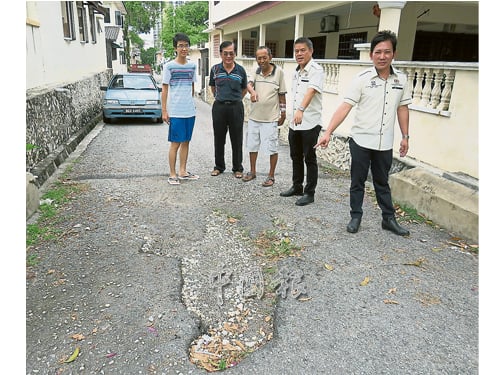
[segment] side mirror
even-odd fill
[[[100,86],[100,90],[106,91],[108,88],[108,86]]]

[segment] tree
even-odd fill
[[[145,1],[124,1],[123,3],[127,12],[126,16],[124,18],[124,24],[123,28],[125,44],[125,54],[128,66],[130,63],[130,43],[131,41],[141,49],[145,43],[143,41],[142,44],[138,43],[138,39],[142,41],[138,35],[141,33],[149,33],[156,23],[162,13],[163,2]]]
[[[155,64],[156,58],[156,49],[151,47],[146,50],[142,49],[141,50],[141,63],[146,64],[148,64],[152,66]]]
[[[165,57],[174,57],[174,48],[172,42],[174,35],[178,32],[182,32],[188,35],[192,45],[208,41],[208,35],[202,31],[206,29],[205,21],[208,19],[208,1],[190,1],[175,7],[169,2],[163,14],[163,24],[161,36],[163,46],[165,53]]]

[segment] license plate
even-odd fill
[[[128,109],[124,109],[124,113],[135,113],[133,114],[138,113],[143,113],[143,110],[142,109],[132,108],[126,108]]]

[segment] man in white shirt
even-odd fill
[[[324,78],[324,72],[321,66],[313,60],[313,45],[310,39],[301,37],[294,41],[295,58],[298,65],[293,78],[292,87],[293,108],[294,112],[293,119],[290,124],[288,138],[292,163],[292,187],[286,191],[280,193],[280,196],[287,197],[295,195],[302,196],[294,204],[303,206],[314,202],[314,196],[318,178],[318,169],[315,145],[322,127],[322,94]],[[304,162],[307,170],[306,184],[303,189],[304,175]]]
[[[364,196],[365,184],[370,168],[378,204],[382,211],[382,228],[403,236],[409,235],[409,231],[401,227],[396,221],[389,183],[389,173],[392,163],[392,159],[395,121],[397,117],[402,137],[399,151],[402,158],[408,153],[409,127],[409,113],[408,106],[411,102],[411,95],[412,87],[405,74],[390,65],[395,57],[397,41],[396,35],[390,31],[379,31],[371,41],[370,55],[374,66],[358,74],[354,80],[342,103],[333,115],[327,129],[315,147],[327,148],[332,133],[346,118],[353,106],[358,105],[354,120],[349,141],[351,156],[351,179],[350,194],[351,220],[347,226],[347,231],[351,233],[358,232],[363,212],[362,207]]]

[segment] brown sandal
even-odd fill
[[[262,186],[267,187],[273,186],[275,181],[276,180],[272,177],[268,176],[264,182],[263,181]]]
[[[217,169],[215,169],[211,172],[211,176],[217,176],[221,174],[221,171]]]
[[[237,171],[235,172],[234,173],[234,177],[239,179],[243,177],[243,173],[241,171]]]
[[[256,178],[256,175],[251,173],[252,172],[247,172],[247,174],[241,179],[245,182],[251,181],[252,180]]]

